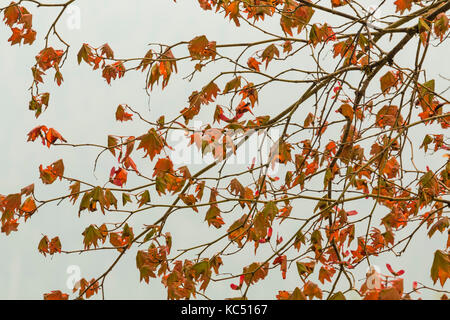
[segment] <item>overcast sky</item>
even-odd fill
[[[182,68],[172,84],[163,91],[156,89],[150,99],[144,91],[145,75],[135,71],[108,86],[98,71],[93,71],[85,64],[78,66],[75,55],[84,42],[98,47],[107,41],[118,57],[142,57],[148,49],[149,42],[174,43],[204,34],[210,39],[222,43],[266,39],[264,34],[256,33],[245,25],[238,29],[221,14],[200,10],[196,0],[181,0],[176,4],[169,0],[138,1],[99,0],[93,1],[79,0],[70,13],[80,12],[80,28],[70,28],[71,16],[65,13],[57,27],[63,37],[71,46],[69,57],[63,69],[64,83],[59,89],[52,81],[53,73],[49,72],[42,90],[51,92],[50,107],[37,120],[28,108],[31,73],[30,68],[38,51],[43,45],[43,35],[58,12],[50,8],[37,9],[27,2],[26,6],[34,15],[33,23],[39,38],[33,46],[10,46],[7,42],[11,32],[3,23],[0,27],[0,68],[2,76],[0,91],[2,113],[0,117],[1,138],[0,177],[0,194],[16,193],[23,187],[35,182],[37,199],[45,199],[68,191],[68,182],[56,182],[48,187],[39,182],[39,164],[47,165],[63,157],[67,175],[101,185],[108,179],[109,169],[115,164],[111,156],[100,157],[99,168],[93,174],[93,165],[98,150],[90,148],[75,149],[56,147],[48,149],[37,142],[26,143],[26,134],[35,126],[43,124],[55,128],[71,143],[91,143],[106,144],[107,134],[139,135],[147,131],[148,127],[143,122],[117,123],[113,115],[118,104],[125,103],[135,108],[153,121],[163,114],[169,119],[179,114],[191,92],[200,89],[210,77],[212,73],[201,74],[190,83],[181,80],[192,68]],[[77,219],[77,207],[63,204],[46,206],[10,235],[0,234],[0,299],[41,299],[44,292],[55,290],[69,292],[66,283],[75,265],[81,270],[81,276],[90,279],[98,276],[111,264],[117,253],[99,251],[80,255],[57,255],[46,258],[37,251],[37,244],[44,234],[51,238],[59,235],[64,249],[70,250],[82,248],[82,231],[90,224],[118,220],[121,216],[105,217],[98,213],[84,213]],[[106,299],[165,299],[166,293],[158,278],[148,284],[139,283],[139,272],[135,266],[135,248],[121,260],[105,282]],[[398,260],[388,254],[380,259],[374,258],[373,262],[383,268],[386,263],[391,263],[395,269],[406,269],[406,289],[411,289],[412,280],[420,280],[429,285],[433,284],[429,276],[434,250],[442,248],[446,235],[436,234],[431,240],[420,232],[411,244],[410,250]],[[168,222],[167,230],[178,237],[173,245],[181,248],[195,242],[199,235],[210,238],[217,234],[192,212],[185,211]],[[275,114],[296,100],[301,89],[276,85],[261,96],[258,114]],[[291,268],[288,279],[283,281],[279,272],[274,272],[270,277],[250,290],[250,298],[273,299],[279,290],[291,290],[300,284],[295,268]],[[449,76],[448,44],[435,51],[431,48],[426,65],[428,78],[438,78],[438,74]],[[212,283],[207,292],[211,297],[223,298],[236,295],[229,287],[231,282]],[[143,223],[151,224],[161,212],[150,212],[132,221],[137,232]],[[429,128],[420,125],[414,132],[413,142],[420,143]],[[403,62],[415,55],[414,44],[398,57]],[[295,209],[309,213],[317,203],[302,203]],[[268,21],[266,25],[281,35],[278,21]],[[422,168],[433,163],[419,156],[416,164]],[[236,268],[227,267],[229,272],[239,272],[243,266],[235,259]],[[361,201],[353,208],[362,211],[367,210],[367,204]],[[434,298],[439,295],[423,292],[423,298]],[[361,286],[364,273],[363,269],[356,286]],[[378,0],[364,1],[366,5],[377,4]],[[438,91],[443,90],[448,83],[438,84]],[[205,120],[212,120],[213,107]],[[1,8],[11,1],[0,0]],[[318,14],[315,18],[318,22],[325,17]]]

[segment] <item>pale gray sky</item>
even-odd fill
[[[58,25],[58,29],[63,37],[71,46],[69,57],[63,69],[64,83],[59,89],[53,82],[53,73],[49,72],[42,90],[51,92],[50,107],[37,120],[28,109],[29,95],[27,90],[31,83],[31,66],[38,51],[43,45],[42,37],[58,11],[48,8],[36,9],[33,5],[25,4],[34,16],[33,24],[38,32],[38,39],[33,46],[10,46],[7,42],[11,32],[3,23],[0,27],[0,68],[2,75],[0,90],[2,113],[0,117],[1,138],[0,177],[0,194],[14,193],[30,183],[36,183],[36,197],[45,199],[68,191],[68,182],[56,182],[48,187],[39,182],[39,164],[47,165],[63,157],[67,175],[102,185],[106,182],[114,159],[108,155],[101,158],[95,176],[92,171],[97,150],[88,148],[73,149],[53,146],[50,150],[38,143],[26,143],[26,134],[35,126],[43,124],[57,129],[71,143],[87,142],[105,144],[107,134],[139,135],[147,131],[147,126],[141,122],[117,123],[113,115],[118,104],[125,103],[135,108],[154,121],[164,113],[167,119],[179,114],[191,92],[200,88],[215,74],[208,71],[200,74],[190,83],[180,80],[192,70],[191,64],[179,64],[179,73],[164,91],[155,89],[149,101],[144,89],[145,74],[132,72],[108,86],[98,70],[93,72],[84,62],[80,67],[76,61],[76,53],[84,42],[98,47],[107,41],[118,57],[142,57],[148,49],[149,42],[174,43],[204,34],[208,39],[223,43],[265,39],[265,35],[254,31],[244,24],[238,29],[220,14],[200,10],[196,0],[180,0],[176,4],[169,0],[138,1],[98,0],[94,1],[80,0],[75,2],[81,13],[80,30],[66,27],[69,16],[65,14]],[[82,276],[90,279],[98,276],[111,264],[117,253],[99,251],[80,255],[56,255],[46,258],[38,252],[37,245],[43,234],[50,237],[59,236],[65,251],[82,248],[82,231],[90,224],[103,222],[106,218],[100,213],[83,213],[78,220],[76,207],[64,204],[45,206],[11,235],[0,234],[0,299],[41,299],[44,292],[59,290],[66,292],[67,268],[72,265],[80,266]],[[382,268],[388,262],[396,269],[406,269],[405,288],[410,291],[412,281],[419,280],[431,286],[429,274],[434,251],[443,247],[447,235],[436,234],[431,240],[421,232],[412,243],[409,251],[398,259],[388,255],[371,261]],[[135,262],[135,250],[131,251],[118,264],[105,283],[106,299],[164,299],[167,293],[158,279],[151,280],[150,285],[139,283],[139,274]],[[201,215],[188,211],[183,211],[167,222],[167,230],[175,236],[175,249],[198,243],[199,235],[212,239],[218,233],[208,228]],[[261,93],[257,114],[274,114],[296,100],[303,87],[276,84]],[[272,272],[268,279],[251,288],[249,298],[274,299],[279,289],[291,290],[300,283],[294,266],[289,271],[287,280],[282,280],[280,272]],[[437,49],[431,48],[426,64],[428,78],[439,78],[438,74],[449,76],[448,44]],[[206,293],[213,298],[231,297],[237,295],[229,287],[231,280],[212,284]],[[226,272],[240,272],[242,267],[265,256],[260,250],[257,257],[246,264],[242,261],[245,255],[229,258]],[[162,212],[152,211],[134,219],[131,224],[137,232],[143,223],[151,224]],[[401,65],[410,66],[415,52],[415,44],[407,47],[396,59]],[[439,128],[421,126],[414,130],[412,140],[419,144],[427,132],[438,133]],[[302,202],[293,209],[309,214],[317,203]],[[423,171],[426,164],[432,167],[433,163],[418,155],[416,163]],[[264,25],[280,34],[279,21],[267,21]],[[351,208],[362,212],[368,210],[367,202],[361,201]],[[365,266],[358,273],[358,289],[362,283]],[[214,110],[211,105],[204,121],[211,121]],[[285,224],[282,229],[289,234],[296,228]],[[173,52],[177,57],[187,53],[186,48]],[[438,83],[437,91],[442,91],[449,82]],[[361,1],[367,5],[378,4],[379,0]],[[314,22],[321,22],[325,17],[317,13]],[[442,153],[438,153],[436,166],[442,164]],[[434,298],[439,295],[424,292],[423,297]],[[107,216],[108,221],[117,221],[121,216]],[[0,0],[0,7],[9,4],[10,0]],[[388,51],[390,43],[385,39],[382,43]],[[301,64],[306,57],[300,56],[295,63]],[[126,187],[131,187],[134,181],[131,176]],[[385,215],[388,211],[379,210],[379,217]],[[208,70],[219,71],[221,64]],[[237,219],[235,215],[224,219],[231,221]]]

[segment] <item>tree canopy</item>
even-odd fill
[[[127,76],[138,76],[149,98],[157,91],[163,96],[170,86],[186,87],[198,78],[202,83],[195,91],[185,90],[185,105],[154,105],[151,114],[125,101],[118,106],[102,105],[102,97],[98,96],[99,106],[125,125],[139,123],[148,129],[136,135],[105,131],[103,145],[66,135],[63,127],[54,128],[44,124],[28,129],[27,142],[42,143],[43,152],[50,153],[57,148],[76,148],[81,155],[87,147],[96,151],[93,174],[88,167],[85,171],[94,178],[96,172],[109,173],[105,182],[72,176],[63,159],[39,165],[39,180],[27,186],[17,186],[17,193],[0,195],[1,235],[12,237],[24,223],[31,224],[46,208],[63,202],[72,204],[74,220],[82,216],[94,217],[81,234],[78,249],[64,246],[65,234],[43,235],[36,249],[45,256],[64,254],[94,254],[99,250],[111,253],[103,273],[79,280],[71,293],[59,288],[44,294],[44,299],[104,297],[106,279],[125,255],[135,254],[137,283],[159,280],[167,290],[167,299],[209,298],[208,290],[219,282],[227,282],[229,291],[221,298],[250,299],[254,285],[264,289],[264,282],[273,273],[280,277],[279,289],[270,295],[275,299],[347,299],[349,294],[371,300],[416,299],[426,290],[438,292],[446,299],[450,269],[449,189],[450,181],[449,143],[445,133],[450,125],[448,109],[448,75],[426,70],[430,53],[448,50],[450,0],[392,0],[375,2],[347,0],[191,0],[192,6],[218,19],[227,19],[237,34],[245,26],[255,35],[243,41],[236,35],[236,42],[221,42],[211,38],[208,29],[193,38],[173,43],[152,42],[151,34],[138,34],[135,40],[148,44],[147,51],[124,57],[114,50],[113,38],[107,43],[85,43],[74,49],[59,28],[64,13],[78,1],[46,2],[23,0],[0,7],[10,46],[30,45],[36,49],[35,57],[23,63],[31,67],[28,109],[37,120],[43,113],[52,112],[52,93],[65,85],[65,80],[78,75],[63,72],[66,64],[92,69],[92,77],[103,77],[105,86],[119,87]],[[418,261],[435,285],[430,287],[420,279],[405,284],[403,276],[411,266],[396,266],[396,258],[413,249],[413,240],[422,233],[430,238],[445,235],[445,240],[435,249],[432,261]],[[178,241],[181,227],[174,230],[171,223],[186,214],[196,227],[190,230],[193,246]],[[58,9],[47,30],[35,30],[33,16],[48,15],[49,8]],[[44,200],[38,193],[53,184],[60,186],[54,196]],[[373,258],[388,256],[390,261],[380,268],[374,268]],[[294,95],[295,100],[282,105],[284,91]],[[111,168],[102,164],[105,157],[114,162]],[[172,1],[165,0],[154,5],[163,8]],[[177,111],[176,117],[167,117],[168,109]],[[12,54],[3,42],[4,55]],[[362,282],[357,278],[358,272],[367,278]]]

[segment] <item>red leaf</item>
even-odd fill
[[[126,183],[127,179],[127,172],[125,169],[121,168],[115,169],[115,167],[113,167],[110,172],[110,182],[116,185],[121,187]]]
[[[247,64],[249,68],[250,68],[259,72],[260,72],[259,66],[261,63],[262,62],[258,62],[255,58],[251,57],[248,60]]]
[[[59,176],[60,180],[61,180],[64,173],[64,165],[62,159],[61,159],[57,161],[48,166],[45,170],[41,164],[39,168],[40,173],[40,177],[43,183],[46,184],[52,184]]]
[[[56,50],[52,47],[48,47],[44,49],[36,56],[36,60],[39,67],[44,71],[52,67],[59,65],[59,63],[64,52],[64,51],[60,50]]]
[[[390,273],[394,275],[395,276],[399,276],[405,273],[405,271],[404,270],[400,270],[397,272],[395,272],[392,268],[390,264],[386,264],[386,266]]]
[[[279,51],[275,45],[273,44],[271,44],[263,51],[262,56],[262,61],[266,61],[266,70],[268,65],[268,64],[274,57],[275,56],[279,57]]]
[[[114,53],[110,46],[106,43],[101,47],[101,53],[109,59],[114,59]]]
[[[393,86],[396,86],[398,80],[396,76],[392,71],[388,71],[387,73],[380,78],[380,82],[381,90],[383,94],[387,93]]]
[[[246,276],[242,275],[240,277],[240,285],[241,287],[244,281],[245,277]]]
[[[28,140],[26,141],[34,141],[38,138],[36,137],[41,137],[42,141],[42,142],[45,146],[45,138],[44,133],[48,131],[47,127],[42,125],[42,126],[35,127],[35,128],[28,133]]]
[[[239,290],[240,287],[235,284],[230,284],[231,289],[234,290]]]
[[[2,224],[1,228],[1,232],[6,233],[6,235],[8,235],[13,231],[19,231],[17,230],[19,223],[17,223],[17,219],[10,219],[12,220],[7,220],[6,222]]]
[[[125,107],[127,107],[127,105],[119,105],[117,108],[115,116],[117,121],[125,121],[132,120],[132,114],[125,112]]]
[[[64,139],[59,132],[52,128],[51,128],[47,131],[46,135],[46,139],[47,147],[49,148],[52,143],[53,145],[56,141],[57,140],[61,140],[62,142],[66,142],[68,141]]]
[[[5,8],[4,13],[4,17],[3,19],[7,25],[11,27],[14,24],[18,21],[20,13],[19,8],[14,2],[11,2],[11,4]]]
[[[149,156],[152,161],[155,156],[155,155],[160,153],[164,145],[164,142],[161,136],[160,136],[153,128],[148,131],[148,133],[139,138],[140,142],[140,143],[137,149],[143,149],[146,151],[146,155],[150,155]]]
[[[397,0],[393,3],[396,5],[396,12],[400,12],[401,14],[406,10],[410,10],[412,5],[413,0]]]
[[[54,290],[56,291],[51,291],[51,293],[48,293],[44,294],[44,300],[68,300],[68,295],[63,293],[59,290]]]

